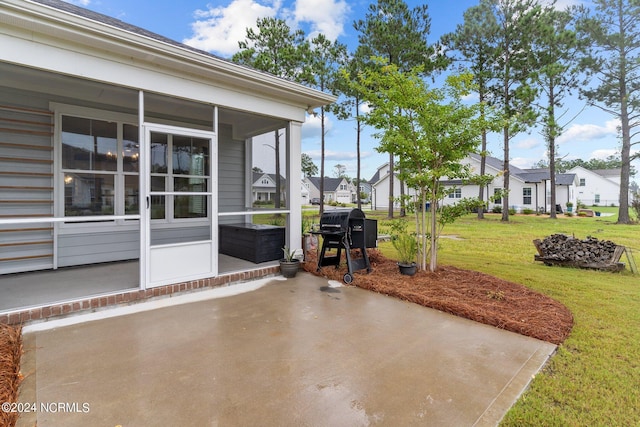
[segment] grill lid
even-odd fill
[[[339,209],[324,211],[320,219],[320,227],[321,231],[325,231],[344,232],[348,229],[350,220],[364,220],[365,216],[362,210],[355,208],[351,209]]]

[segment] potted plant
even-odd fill
[[[295,277],[300,267],[300,260],[294,257],[296,250],[291,250],[287,247],[284,248],[282,248],[284,253],[284,258],[280,260],[280,270],[282,275],[286,278],[291,278]]]
[[[571,213],[572,212],[573,204],[572,202],[567,202],[566,204],[567,212]]]
[[[397,263],[401,274],[407,275],[411,276],[415,274],[417,270],[416,259],[418,251],[418,245],[415,235],[408,233],[404,221],[399,220],[399,221],[392,225],[392,243],[398,254],[399,259]]]

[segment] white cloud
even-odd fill
[[[357,155],[356,151],[337,151],[325,149],[325,169],[327,166],[327,161],[336,161],[343,162],[343,164],[348,161],[357,159]],[[315,159],[321,159],[321,150],[308,150],[310,151],[303,151],[310,156]],[[366,151],[361,153],[361,160],[368,157],[373,153]]]
[[[204,10],[196,10],[194,14],[196,20],[191,25],[193,36],[182,41],[187,45],[224,56],[231,56],[239,50],[238,42],[246,39],[246,28],[255,27],[257,19],[268,17],[279,17],[285,19],[292,29],[296,29],[302,24],[308,24],[310,28],[310,37],[321,32],[331,40],[335,40],[339,36],[343,34],[344,25],[348,17],[350,8],[345,0],[296,0],[290,9],[282,8],[282,0],[232,0],[228,5],[215,7],[210,5]]]
[[[519,141],[515,144],[516,148],[523,149],[530,149],[535,148],[541,145],[542,143],[541,141],[535,138],[528,138],[523,140]]]
[[[557,140],[558,143],[574,142],[581,141],[588,141],[613,136],[617,136],[618,132],[616,128],[620,125],[618,120],[610,120],[605,123],[605,126],[601,126],[594,124],[572,124]]]
[[[515,157],[517,158],[512,158],[509,163],[514,166],[524,169],[531,168],[533,164],[537,162],[539,159],[526,158],[522,157]]]
[[[610,156],[619,155],[621,155],[620,154],[619,150],[615,149],[597,149],[599,150],[594,150],[591,154],[590,158],[598,159],[602,159],[603,160]]]
[[[318,115],[306,115],[306,119],[302,126],[301,135],[303,140],[315,138],[319,144],[320,143],[321,129],[321,121],[319,113]],[[325,115],[325,135],[333,129],[333,122],[329,116]]]
[[[351,9],[345,0],[297,0],[291,12],[291,16],[296,24],[303,23],[308,23],[310,26],[310,38],[320,33],[324,34],[330,40],[336,40],[343,32],[344,24]]]
[[[238,42],[246,39],[246,31],[248,27],[254,27],[258,18],[275,17],[280,7],[280,1],[233,0],[227,7],[216,7],[208,6],[208,10],[197,10],[194,14],[197,20],[191,24],[194,35],[190,38],[182,41],[186,44],[196,48],[226,56],[231,56],[239,50]]]
[[[585,1],[581,0],[557,0],[555,4],[555,8],[559,10],[563,10],[571,6],[576,6],[580,5],[585,4]],[[548,5],[552,4],[554,0],[543,0],[542,3]]]

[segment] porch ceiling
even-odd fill
[[[5,87],[56,96],[71,104],[81,101],[86,105],[96,108],[107,108],[131,114],[137,115],[138,93],[135,89],[110,85],[103,83],[0,62],[0,73],[3,77],[0,84]],[[178,98],[170,98],[161,94],[145,93],[145,115],[162,118],[175,117],[177,111],[184,117],[207,126],[212,120],[212,105],[200,103]],[[221,124],[232,125],[234,139],[244,139],[287,126],[285,120],[220,107],[218,117]]]

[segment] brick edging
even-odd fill
[[[143,302],[153,298],[173,295],[206,288],[214,288],[237,282],[247,281],[280,274],[279,266],[272,266],[253,270],[234,273],[208,278],[166,285],[144,290],[133,290],[57,304],[56,303],[39,307],[5,313],[0,313],[0,324],[20,325],[33,321],[39,321],[61,316],[86,312],[93,312],[103,309]]]

